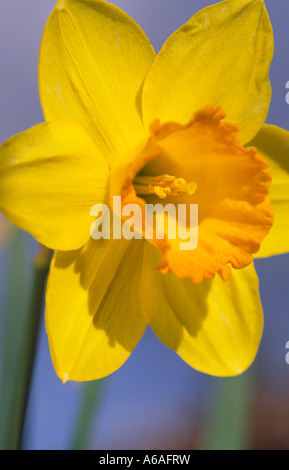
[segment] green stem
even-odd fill
[[[4,270],[5,274],[5,293],[1,307],[1,378],[0,401],[0,450],[10,448],[15,443],[14,438],[14,411],[13,393],[18,376],[18,368],[20,352],[20,344],[25,323],[26,310],[26,297],[27,289],[30,283],[31,273],[31,266],[27,239],[22,231],[16,230],[12,231],[8,247],[8,260]]]
[[[250,444],[250,398],[252,391],[252,371],[248,371],[239,377],[220,379],[219,390],[214,405],[214,409],[209,417],[210,428],[208,431],[209,438],[205,444],[205,450],[247,450]]]
[[[87,449],[88,445],[89,436],[92,425],[95,418],[95,413],[98,411],[100,402],[101,395],[104,383],[104,379],[89,382],[83,385],[84,389],[83,390],[82,399],[76,426],[75,429],[75,435],[73,436],[73,440],[71,448],[73,450],[83,450]]]
[[[46,286],[47,277],[49,272],[51,257],[51,252],[46,248],[41,246],[37,255],[34,261],[32,283],[30,306],[27,317],[27,329],[23,337],[23,346],[22,350],[23,354],[20,358],[21,363],[20,367],[22,371],[22,387],[20,387],[20,391],[16,390],[19,397],[20,408],[19,419],[19,426],[18,449],[21,443],[24,425],[27,406],[31,382],[34,364],[37,341],[40,322]]]
[[[39,252],[34,261],[31,281],[32,285],[29,302],[22,333],[20,348],[15,369],[14,380],[12,384],[10,405],[7,411],[7,422],[6,437],[3,448],[7,450],[15,450],[20,449],[25,419],[27,405],[32,376],[39,326],[40,323],[46,282],[50,264],[51,251],[41,246]]]

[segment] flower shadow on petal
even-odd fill
[[[96,330],[103,330],[107,336],[109,346],[113,348],[117,342],[128,352],[132,352],[143,333],[147,324],[141,312],[139,297],[139,285],[142,262],[144,240],[129,241],[124,239],[118,240],[90,240],[82,250],[66,253],[60,252],[55,259],[55,269],[64,271],[68,270],[73,273],[69,277],[70,281],[66,287],[67,291],[62,295],[71,297],[74,307],[79,309],[78,314],[81,316],[89,314],[93,325]],[[77,299],[73,302],[74,295]]]
[[[209,312],[209,308],[207,300],[212,284],[213,279],[204,281],[200,284],[195,284],[189,279],[185,279],[177,278],[173,272],[167,274],[163,274],[157,270],[160,260],[156,248],[146,245],[141,286],[141,299],[145,315],[149,323],[155,332],[164,342],[167,346],[176,351],[183,340],[184,335],[188,335],[192,338],[197,338],[204,322]]]
[[[66,286],[67,292],[63,292],[63,296],[69,296],[75,308],[79,308],[79,315],[91,315],[94,329],[104,331],[108,339],[108,345],[113,348],[117,343],[130,353],[134,350],[146,327],[148,322],[158,336],[163,339],[154,324],[154,315],[163,318],[162,323],[169,339],[164,341],[167,346],[174,350],[178,350],[178,346],[182,343],[184,334],[196,338],[208,313],[206,298],[210,290],[211,281],[206,281],[199,285],[195,285],[188,279],[179,279],[172,273],[168,275],[160,273],[157,269],[156,259],[150,263],[150,258],[144,247],[150,245],[146,240],[95,240],[91,239],[82,250],[66,253],[60,252],[55,259],[55,269],[73,271],[72,282]],[[74,294],[78,298],[73,302]],[[78,301],[80,291],[81,301]],[[146,263],[143,256],[147,258]]]

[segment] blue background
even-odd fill
[[[100,410],[95,416],[88,446],[95,449],[187,449],[199,446],[210,419],[209,410],[214,407],[220,380],[196,372],[189,367],[173,352],[169,350],[148,330],[131,357],[123,367],[105,381]],[[257,261],[256,266],[259,275],[261,296],[264,309],[265,327],[260,349],[253,368],[253,382],[250,393],[252,406],[250,416],[250,446],[269,448],[289,448],[289,366],[285,361],[285,346],[289,338],[289,293],[288,289],[289,255]],[[55,0],[2,0],[0,6],[0,142],[13,135],[43,120],[38,94],[37,73],[38,56],[42,32],[47,18],[55,4]],[[64,449],[69,447],[75,423],[83,385],[75,383],[62,384],[56,376],[51,363],[44,324],[42,320],[26,429],[25,447],[29,449]],[[200,9],[217,2],[190,0],[121,0],[112,2],[126,11],[141,25],[157,51],[169,35]],[[271,106],[267,122],[289,129],[289,106],[285,100],[285,86],[289,78],[289,5],[288,0],[267,0],[266,4],[274,30],[275,40],[275,53],[270,75],[273,92]],[[9,247],[0,251],[0,312],[4,316],[4,300],[9,284],[7,273],[9,266]],[[35,242],[25,235],[25,245],[33,257]]]

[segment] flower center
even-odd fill
[[[190,195],[194,194],[197,188],[197,184],[195,182],[187,183],[185,179],[165,174],[160,176],[156,177],[137,175],[133,183],[137,196],[147,195],[154,194],[161,199],[165,199],[168,195],[173,196],[181,195],[179,193],[186,193]]]
[[[260,244],[271,228],[273,220],[269,194],[271,179],[269,167],[264,159],[260,156],[255,148],[245,148],[240,141],[238,127],[226,121],[222,122],[226,115],[221,109],[213,105],[208,105],[195,113],[187,124],[170,122],[161,124],[157,119],[150,127],[151,134],[147,141],[143,141],[130,155],[128,165],[126,161],[112,172],[110,187],[111,194],[121,194],[123,220],[131,222],[131,204],[139,205],[138,217],[133,218],[133,224],[138,224],[138,232],[158,249],[161,255],[161,261],[158,269],[163,273],[173,272],[178,278],[188,278],[197,283],[213,278],[217,272],[224,281],[229,279],[231,268],[241,269],[253,262],[253,254],[259,250]],[[194,238],[196,226],[198,242],[196,248],[191,248],[191,242]],[[192,218],[196,204],[198,216],[197,223]],[[157,197],[163,202],[170,198],[170,203],[157,204]],[[153,216],[147,223],[147,215],[153,212]],[[189,241],[185,249],[179,248],[186,243],[187,237]],[[151,230],[146,231],[147,225]],[[186,175],[185,179],[179,175]]]

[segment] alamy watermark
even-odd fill
[[[124,238],[130,240],[134,238],[139,239],[144,237],[149,240],[159,240],[164,239],[177,241],[179,250],[193,250],[197,248],[198,242],[198,204],[169,204],[164,205],[160,204],[145,204],[143,209],[140,205],[131,203],[122,205],[121,196],[114,196],[112,209],[105,204],[95,204],[91,209],[90,215],[96,217],[90,228],[91,237],[95,240],[104,239],[119,239]]]
[[[288,105],[289,103],[289,90],[285,97],[285,100]],[[286,89],[289,89],[289,81],[288,81],[285,86]]]
[[[286,351],[287,349],[288,351],[285,357],[286,362],[289,366],[289,342],[288,340],[285,347]]]

